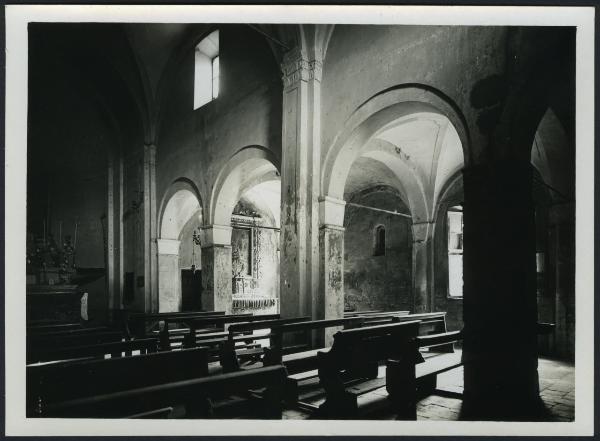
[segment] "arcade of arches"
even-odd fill
[[[120,308],[146,312],[197,310],[267,313],[325,319],[342,317],[345,310],[408,310],[412,312],[447,311],[447,329],[463,329],[464,408],[473,418],[502,414],[506,403],[530,403],[539,396],[537,354],[571,360],[574,355],[574,210],[575,206],[574,79],[575,32],[568,28],[286,25],[121,24],[30,25],[28,231],[32,237],[48,232],[75,235],[77,268],[103,268],[103,277],[87,284],[89,321],[106,324]],[[195,110],[195,49],[208,34],[217,39],[217,75],[218,94]],[[536,322],[556,323],[554,337],[537,341]],[[319,337],[330,342],[330,332]]]

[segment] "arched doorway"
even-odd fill
[[[184,304],[182,292],[182,270],[192,266],[196,269],[196,254],[198,254],[198,265],[199,263],[199,246],[194,242],[193,233],[202,222],[202,213],[201,200],[198,192],[191,181],[181,179],[174,182],[164,199],[160,224],[160,237],[157,241],[158,245],[159,312],[166,312],[181,311]],[[190,309],[201,308],[201,303],[198,299],[186,299],[186,307]],[[199,291],[196,297],[200,297]]]
[[[211,244],[210,237],[203,246],[203,260],[212,259],[212,274],[207,274],[208,279],[205,288],[208,296],[211,291],[216,304],[230,312],[270,313],[279,311],[279,242],[281,186],[278,168],[279,161],[270,150],[259,146],[252,146],[241,149],[229,160],[220,173],[215,184],[204,230],[221,231],[219,238],[213,232]]]

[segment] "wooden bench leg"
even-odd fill
[[[422,398],[433,394],[437,387],[437,375],[429,375],[418,379],[417,384],[417,394],[418,398]]]
[[[223,373],[238,371],[240,367],[237,356],[235,350],[235,342],[229,340],[220,344],[220,363],[223,369]]]
[[[284,396],[283,387],[267,387],[265,390],[263,395],[264,405],[263,412],[264,410],[264,418],[271,419],[282,419],[282,415]]]
[[[416,391],[415,368],[414,362],[398,360],[388,360],[386,371],[386,389],[397,413],[397,419],[402,420],[416,420]]]

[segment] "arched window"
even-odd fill
[[[447,215],[448,249],[448,293],[449,297],[463,297],[463,217],[462,206],[458,205],[449,208]]]
[[[195,48],[195,64],[194,87],[194,110],[218,97],[219,90],[219,75],[220,71],[219,60],[219,31],[216,30],[203,39]]]
[[[385,227],[382,225],[380,225],[375,228],[374,235],[375,235],[374,246],[374,250],[373,255],[378,256],[385,255]]]

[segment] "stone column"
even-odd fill
[[[179,255],[180,241],[169,239],[157,239],[158,251],[158,271],[159,293],[159,312],[174,312],[181,311],[182,300],[181,285],[181,275],[179,267]]]
[[[109,152],[107,188],[107,278],[108,307],[109,321],[116,319],[115,315],[116,310],[122,309],[123,269],[124,262],[123,255],[123,182],[123,161],[122,156],[118,156],[113,152]]]
[[[413,242],[412,247],[412,270],[413,292],[413,309],[414,313],[420,313],[432,311],[433,306],[434,280],[433,276],[434,272],[434,251],[433,234],[436,224],[432,221],[412,223]]]
[[[157,242],[156,189],[155,162],[156,152],[156,146],[152,145],[144,145],[143,156],[143,236],[144,240],[143,251],[144,260],[143,264],[144,270],[144,312],[157,312],[159,307],[158,300],[158,276],[157,253]]]
[[[537,368],[537,322],[534,207],[532,199],[532,169],[529,163],[507,160],[483,165],[472,166],[463,171],[464,183],[464,299],[464,347],[463,351],[464,381],[463,419],[525,420],[534,418],[540,404]]]
[[[281,207],[280,304],[282,317],[305,315],[315,316],[317,307],[313,293],[317,291],[319,285],[318,224],[318,204],[320,169],[320,96],[321,62],[316,60],[309,61],[301,50],[295,48],[285,54],[282,65],[284,89],[283,94],[283,127],[281,176],[282,192]]]
[[[573,204],[554,205],[550,209],[549,216],[551,233],[549,246],[553,260],[554,279],[555,299],[555,345],[556,355],[573,360],[575,343],[575,245],[574,208]]]
[[[201,227],[200,234],[201,246],[202,278],[203,291],[202,296],[202,309],[206,311],[224,311],[229,315],[232,311],[232,259],[231,236],[232,230],[231,226],[215,225],[211,225]]]
[[[330,319],[343,318],[344,306],[344,229],[343,225],[345,206],[345,201],[325,196],[319,200],[319,215],[321,222],[319,233],[320,279],[319,297],[317,302],[319,314],[316,319]],[[322,343],[327,346],[331,345],[333,341],[332,336],[339,328],[327,328],[323,336],[316,336],[317,343]]]

